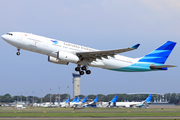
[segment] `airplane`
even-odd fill
[[[77,98],[76,96],[73,100],[73,101],[70,102],[70,107],[73,106],[77,99]]]
[[[70,107],[73,107],[77,100],[78,102],[79,98],[78,97],[78,100],[76,96],[72,102],[70,102]]]
[[[64,102],[60,102],[60,106],[63,107],[68,107],[70,103],[70,97]]]
[[[73,107],[76,105],[76,103],[80,102],[81,97],[80,97],[70,106]]]
[[[75,107],[82,107],[85,102],[86,102],[87,98],[86,96],[81,102],[80,99],[77,101],[76,100]]]
[[[82,46],[79,45],[66,42],[37,35],[29,33],[19,32],[9,32],[9,33],[2,35],[2,39],[13,46],[16,47],[18,52],[16,53],[19,57],[20,53],[20,49],[22,49],[38,53],[43,54],[48,56],[48,61],[53,63],[67,65],[70,63],[73,63],[78,64],[74,71],[78,71],[80,75],[83,75],[86,71],[86,74],[91,74],[91,72],[92,71],[88,70],[89,65],[91,67],[97,67],[110,70],[128,72],[138,72],[151,71],[166,70],[170,67],[177,67],[173,65],[164,65],[165,62],[172,51],[176,44],[176,42],[168,41],[164,44],[150,53],[140,58],[132,58],[123,56],[117,54],[121,53],[134,50],[138,48],[140,44],[137,44],[131,47],[121,49],[109,50],[103,50],[103,51]]]
[[[96,105],[98,101],[98,95],[93,101],[85,105],[85,107],[96,107]]]
[[[81,97],[80,97],[75,101],[76,103],[80,102]]]
[[[25,109],[27,107],[25,107],[21,104],[16,104],[15,109]]]
[[[139,102],[116,102],[113,104],[111,104],[111,106],[122,107],[128,108],[133,107],[140,107],[144,106],[145,108],[149,107],[150,101],[151,103],[152,94],[150,94],[146,99],[145,101]]]

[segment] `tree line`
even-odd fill
[[[48,94],[41,98],[42,97],[32,96],[11,96],[10,94],[0,95],[0,103],[12,103],[18,101],[23,101],[23,102],[27,101],[31,103],[35,102],[39,103],[44,102],[50,102],[50,98],[52,102],[58,101],[56,100],[59,99],[59,94]],[[109,94],[107,95],[99,94],[97,95],[89,95],[87,96],[87,100],[91,101],[97,97],[97,96],[99,97],[99,101],[103,101],[106,102],[111,101],[114,96],[117,95],[118,95],[117,102],[122,101],[130,101],[128,102],[135,101],[142,101],[146,99],[149,95],[149,94],[116,94]],[[165,100],[169,102],[167,103],[180,104],[180,93],[168,93],[164,95],[155,95],[157,94],[152,95],[152,97],[151,101],[154,102],[154,100]],[[60,96],[60,100],[61,102],[66,100],[70,95],[68,94],[63,94],[61,95]],[[81,98],[82,99],[86,96],[82,95],[76,96]],[[72,97],[71,99],[73,99]]]

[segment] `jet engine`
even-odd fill
[[[54,57],[50,56],[48,56],[48,61],[54,63],[59,64],[68,65],[69,63],[70,62],[64,61],[63,61]]]
[[[79,57],[71,53],[66,52],[62,51],[58,51],[57,54],[57,59],[59,59],[59,60],[68,62],[77,63],[79,61]]]

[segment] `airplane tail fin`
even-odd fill
[[[164,64],[167,59],[172,51],[176,44],[176,42],[168,41],[167,42],[155,50],[141,58],[138,62],[147,62],[159,64]]]
[[[146,98],[145,102],[147,103],[150,103],[151,102],[152,94],[151,94]]]
[[[114,102],[118,101],[117,100],[117,94],[111,101],[111,103]]]
[[[75,102],[77,99],[77,97],[75,97],[72,102]]]
[[[74,102],[78,102],[76,103],[80,102],[81,97],[80,97]]]
[[[86,96],[82,101],[82,103],[86,102],[87,98]]]
[[[69,103],[70,101],[70,96],[66,101],[66,103]]]
[[[93,102],[97,102],[98,100],[98,95],[93,101]]]

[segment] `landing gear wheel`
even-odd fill
[[[91,74],[91,72],[92,71],[88,70],[87,69],[86,74]]]
[[[17,48],[18,52],[15,54],[19,56],[20,54],[19,50],[20,52],[20,48]]]
[[[20,52],[15,53],[19,56],[20,54]]]
[[[75,70],[76,71],[80,71],[80,67],[76,67]]]
[[[84,75],[84,71],[80,71],[79,73],[80,75]]]
[[[86,70],[86,66],[82,66],[81,69],[82,70]]]

